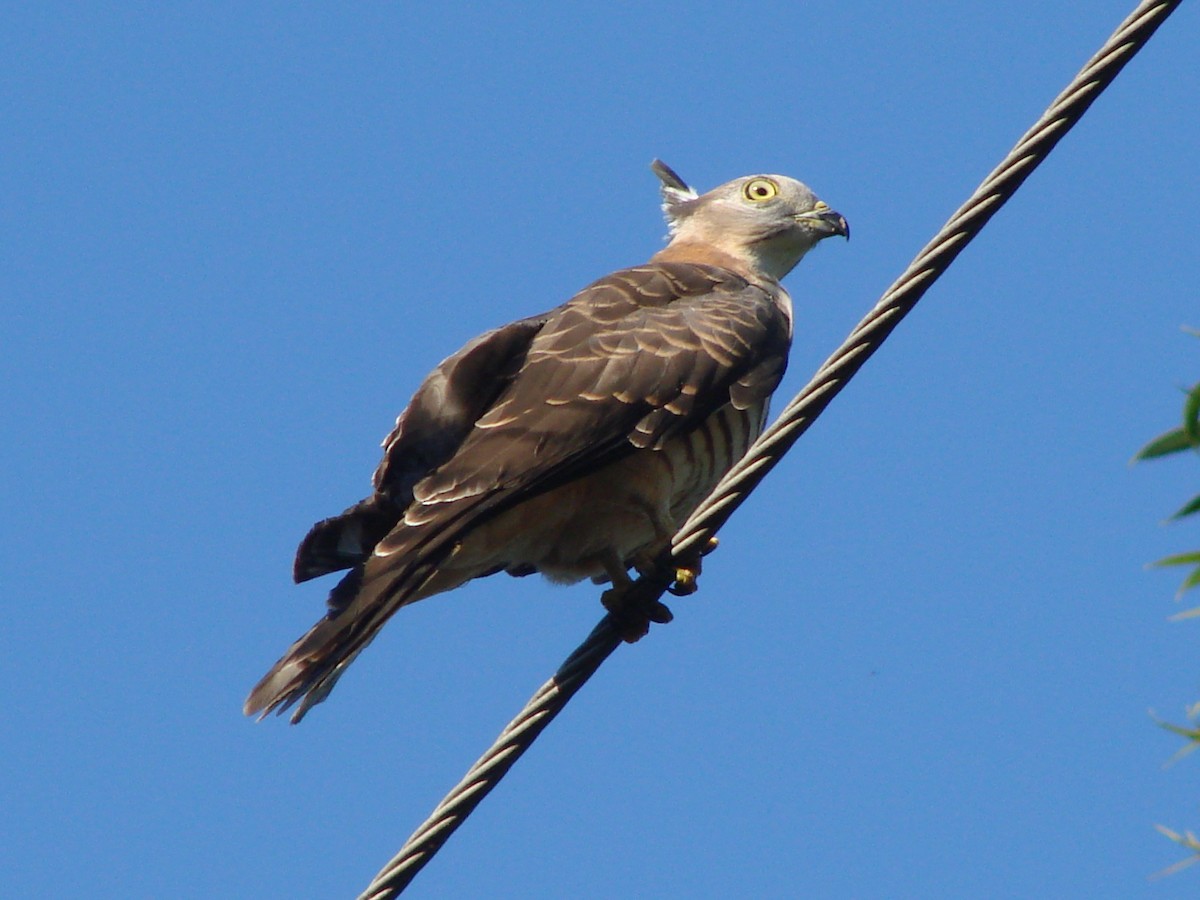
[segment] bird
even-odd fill
[[[243,707],[248,716],[293,711],[293,724],[326,697],[345,670],[398,608],[494,573],[540,574],[555,582],[631,583],[629,570],[646,571],[683,522],[764,428],[770,396],[785,372],[792,335],[792,301],[780,282],[817,243],[834,234],[849,238],[847,220],[796,179],[770,173],[739,177],[700,195],[661,160],[653,160],[668,228],[667,243],[645,264],[614,271],[553,309],[488,331],[445,359],[424,379],[385,440],[371,495],[339,515],[317,522],[299,545],[292,573],[297,583],[348,569],[330,593],[324,617],[294,643],[252,690]]]

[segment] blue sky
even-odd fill
[[[596,588],[494,578],[403,611],[303,725],[242,719],[245,691],[322,609],[326,584],[290,585],[290,555],[310,524],[362,497],[391,421],[429,368],[482,330],[553,305],[607,271],[645,260],[664,236],[649,160],[659,155],[701,189],[753,171],[801,177],[852,223],[853,241],[825,243],[789,277],[798,326],[784,398],[792,394],[1130,9],[1126,2],[1013,2],[1002,4],[509,5],[38,4],[11,11],[0,44],[5,127],[0,132],[2,498],[8,613],[1,634],[0,892],[12,897],[353,897],[601,615]],[[728,526],[694,597],[673,602],[676,621],[616,654],[413,885],[409,897],[1195,897],[1200,870],[1147,880],[1182,855],[1152,827],[1200,828],[1200,762],[1162,768],[1179,743],[1153,725],[1148,709],[1175,720],[1200,693],[1196,625],[1167,623],[1179,574],[1144,570],[1146,561],[1200,545],[1196,524],[1160,525],[1196,489],[1194,460],[1128,466],[1136,448],[1176,421],[1183,386],[1200,378],[1198,346],[1179,326],[1200,326],[1198,9],[1185,3]]]

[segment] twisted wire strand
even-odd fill
[[[672,557],[683,560],[701,548],[814,421],[943,272],[1075,124],[1181,0],[1145,0],[1133,11],[995,168],[886,291],[871,310],[762,435],[683,524],[672,541]]]
[[[1182,0],[1143,0],[1132,12],[962,206],[952,216],[770,426],[679,529],[659,570],[639,577],[624,596],[627,607],[648,609],[654,606],[670,582],[669,572],[693,559],[875,351],[936,280],[1065,135]],[[609,613],[536,694],[360,895],[359,900],[388,900],[399,895],[464,820],[622,641],[622,624]]]
[[[538,690],[520,714],[507,725],[493,744],[437,806],[428,818],[412,835],[401,850],[376,876],[358,900],[380,900],[397,896],[490,791],[578,690],[621,643],[621,636],[610,616],[605,616],[583,643]]]

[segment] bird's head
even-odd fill
[[[844,217],[815,196],[806,185],[789,177],[777,175],[753,175],[735,179],[701,195],[682,181],[676,173],[658,159],[651,166],[662,183],[663,207],[670,230],[669,249],[695,253],[706,247],[740,262],[739,268],[778,280],[785,276],[813,246],[823,239],[836,234],[849,238],[849,228]]]

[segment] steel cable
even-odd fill
[[[777,418],[680,528],[658,572],[641,576],[623,596],[625,608],[650,610],[652,620],[675,567],[688,564],[856,373],[955,258],[1043,160],[1182,0],[1143,0],[1108,39],[1002,161],[946,223]],[[457,828],[622,641],[623,625],[611,614],[604,617],[589,636],[543,686],[360,895],[359,900],[384,900],[398,896]]]

